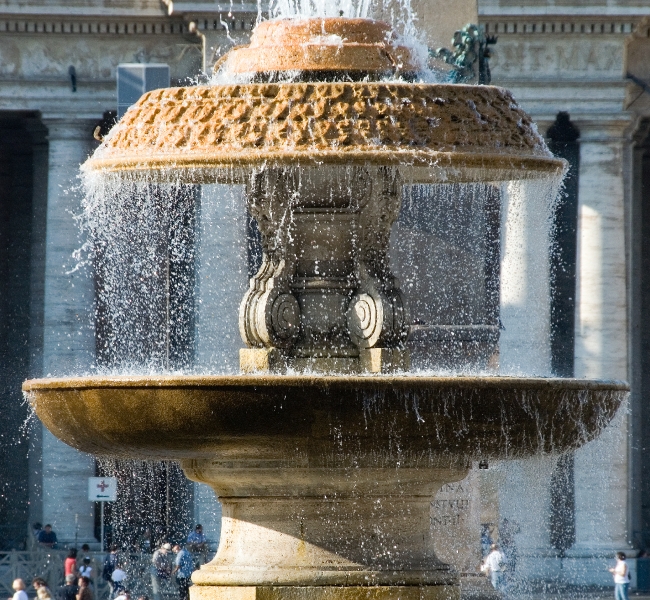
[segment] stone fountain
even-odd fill
[[[27,381],[23,386],[36,413],[55,435],[73,447],[98,455],[179,460],[188,478],[211,485],[223,504],[222,535],[216,558],[193,574],[192,600],[438,599],[459,598],[459,574],[436,558],[430,528],[429,504],[441,485],[465,478],[473,460],[508,459],[573,449],[598,435],[615,414],[628,389],[624,383],[576,380],[410,375],[406,341],[411,325],[400,286],[389,268],[388,242],[399,209],[403,183],[502,181],[559,176],[565,165],[549,153],[534,126],[509,93],[497,87],[413,83],[422,67],[408,48],[399,45],[388,24],[362,19],[271,20],[257,26],[249,46],[234,49],[216,66],[233,80],[247,82],[159,90],[146,94],[122,119],[83,168],[87,171],[158,181],[244,183],[248,207],[260,230],[265,258],[240,306],[239,321],[242,340],[241,375],[89,377]]]

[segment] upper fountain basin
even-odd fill
[[[35,412],[52,433],[73,447],[93,454],[148,459],[220,458],[226,460],[274,460],[288,463],[303,462],[309,466],[374,466],[407,465],[414,461],[419,465],[483,458],[518,458],[544,452],[561,452],[578,447],[597,436],[613,417],[629,387],[622,382],[494,377],[436,377],[402,376],[367,377],[250,375],[246,376],[203,376],[95,377],[30,380],[22,385]]]
[[[301,166],[330,164],[398,167],[406,181],[421,182],[518,180],[560,174],[565,161],[553,158],[531,120],[505,89],[489,86],[363,82],[241,84],[161,89],[146,93],[124,116],[82,168],[86,171],[117,171],[134,173],[151,180],[179,180],[207,183],[243,178],[250,169],[264,165],[292,165]]]
[[[152,180],[203,183],[244,180],[251,170],[263,166],[309,166],[326,164],[398,167],[406,182],[497,181],[537,178],[562,173],[564,161],[553,158],[532,122],[507,90],[490,86],[408,83],[402,77],[422,70],[410,50],[399,44],[389,24],[366,19],[317,18],[273,20],[257,24],[249,45],[232,49],[215,66],[231,84],[162,89],[146,93],[124,116],[82,168],[87,171],[120,171]]]

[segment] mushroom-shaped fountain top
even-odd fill
[[[129,171],[149,178],[207,182],[241,177],[257,165],[390,165],[399,168],[405,180],[416,182],[445,181],[492,181],[543,177],[562,172],[564,162],[551,155],[530,119],[507,90],[498,87],[405,82],[401,75],[410,78],[422,68],[408,49],[397,44],[389,24],[365,19],[322,18],[268,21],[257,26],[249,46],[233,49],[222,61],[223,79],[234,83],[155,90],[144,95],[124,116],[83,168],[88,171]],[[248,78],[249,83],[234,82]]]

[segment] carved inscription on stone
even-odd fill
[[[501,36],[497,45],[491,50],[493,55],[490,61],[491,70],[498,83],[499,77],[516,77],[523,74],[565,76],[584,78],[608,76],[622,77],[623,71],[624,46],[623,41],[604,41],[600,38],[580,39],[573,37],[547,37],[534,41],[524,41]]]
[[[446,527],[459,525],[464,512],[469,511],[469,499],[465,498],[455,498],[453,499],[439,499],[434,501],[433,506],[433,510],[432,523],[436,526]],[[453,486],[453,484],[448,484],[447,488]]]
[[[478,488],[473,482],[475,476],[471,470],[467,478],[459,482],[447,484],[441,488],[431,505],[431,525],[434,535],[436,553],[440,559],[453,565],[461,572],[475,572],[480,562],[480,512]]]

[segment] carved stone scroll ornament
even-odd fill
[[[251,347],[270,347],[287,348],[291,346],[299,334],[300,330],[300,311],[297,299],[286,289],[287,275],[286,263],[283,259],[277,262],[265,255],[260,269],[251,282],[251,286],[247,292],[240,306],[240,315],[239,322],[242,339]]]
[[[293,264],[291,259],[286,256],[288,232],[291,218],[291,204],[293,196],[287,183],[287,176],[270,169],[252,173],[247,191],[248,207],[252,216],[256,219],[261,235],[264,254],[262,264],[258,272],[251,280],[250,286],[241,303],[239,321],[240,333],[244,342],[250,347],[267,347],[290,348],[300,334],[300,308],[297,300],[290,290],[289,285]]]
[[[390,271],[388,253],[391,229],[399,214],[401,203],[401,179],[396,169],[379,168],[372,200],[367,202],[362,206],[360,215],[361,237],[361,248],[359,270],[359,288],[350,303],[347,315],[348,327],[352,341],[361,349],[380,347],[394,348],[403,344],[408,333],[408,318],[402,294],[399,289],[397,280]]]
[[[240,307],[240,329],[243,340],[251,348],[281,349],[294,358],[336,357],[354,359],[358,351],[376,348],[394,349],[401,348],[408,332],[408,321],[401,292],[389,268],[388,250],[391,228],[398,215],[401,201],[401,180],[396,168],[338,170],[327,174],[321,171],[300,173],[296,170],[268,168],[252,175],[247,190],[248,207],[259,227],[264,255],[261,269],[251,280],[251,285]],[[329,349],[324,357],[323,348]]]
[[[361,349],[366,349],[376,347],[396,347],[405,341],[408,330],[407,318],[401,291],[395,288],[385,292],[380,292],[376,288],[370,289],[371,285],[365,285],[367,291],[355,294],[350,303],[347,315],[347,320],[350,337],[355,345]]]

